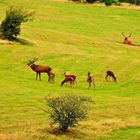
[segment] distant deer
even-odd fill
[[[67,75],[65,71],[64,74],[65,78],[68,77],[74,78],[73,79],[73,85],[76,81],[76,76],[74,75]]]
[[[127,39],[131,37],[131,32],[130,34],[127,38],[122,32],[122,34],[124,38],[123,43],[125,44],[132,45],[132,44],[131,40],[129,40]]]
[[[90,88],[92,83],[93,83],[95,89],[95,85],[93,75],[92,77],[90,72],[88,72],[87,79],[87,81],[89,85],[88,90]]]
[[[112,78],[116,83],[116,78],[113,72],[109,70],[106,72],[106,78],[105,76],[107,82],[108,77],[112,77]]]
[[[72,77],[65,77],[65,79],[61,82],[61,86],[63,86],[64,83],[70,83],[71,86],[71,88],[74,83],[74,78]]]
[[[34,64],[37,60],[39,58],[34,58],[33,60],[29,60],[29,63],[27,64],[32,70],[36,72],[36,81],[38,78],[38,74],[39,76],[40,82],[41,80],[41,73],[47,73],[49,77],[48,80],[49,82],[50,80],[50,74],[52,69],[48,66],[42,66]]]

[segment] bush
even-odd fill
[[[104,0],[105,5],[107,6],[111,6],[113,3],[113,1],[111,0]]]
[[[118,0],[104,0],[105,5],[107,6],[111,6],[113,4],[118,4]]]
[[[22,8],[11,7],[7,10],[5,19],[3,20],[1,25],[0,28],[0,32],[2,36],[6,39],[11,40],[15,38],[16,38],[16,36],[20,34],[21,28],[20,30],[20,26],[22,22],[26,22],[31,19],[32,19],[33,13],[34,12],[27,12],[27,11],[22,9]]]
[[[68,96],[63,96],[49,99],[45,99],[47,100],[47,104],[50,108],[50,110],[46,113],[49,113],[49,116],[52,121],[52,124],[58,124],[59,126],[59,131],[60,129],[63,133],[64,132],[70,127],[75,127],[78,123],[79,121],[84,119],[87,118],[87,102],[91,101],[91,99],[87,97],[83,96],[76,96],[70,95]]]

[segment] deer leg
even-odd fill
[[[39,78],[41,82],[41,74],[39,72]]]
[[[38,73],[36,73],[36,81],[38,77]]]
[[[89,85],[88,89],[91,87],[91,83],[89,81]]]
[[[48,78],[48,82],[50,82],[50,75]]]
[[[70,83],[71,87],[72,87],[74,83],[72,82],[74,81],[70,81]]]
[[[106,78],[105,76],[106,82],[109,75],[106,75]]]

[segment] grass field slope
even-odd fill
[[[0,40],[0,140],[72,140],[139,140],[140,136],[140,46],[140,11],[138,10],[125,9],[118,7],[103,7],[86,4],[77,4],[77,3],[47,0],[2,0],[0,3],[0,22],[4,19],[6,10],[10,5],[21,6],[36,13],[33,21],[22,24],[21,29],[21,34],[18,41],[11,42],[4,40]],[[65,94],[69,95],[72,94],[89,96],[97,103],[90,106],[88,120],[82,121],[78,127],[70,129],[65,135],[55,135],[50,133],[50,121],[47,114],[43,112],[40,108],[45,107],[44,97],[52,97],[64,95]],[[42,74],[42,81],[35,81],[35,74],[27,65],[28,60],[34,57],[38,57],[36,64],[52,66],[53,71],[56,75],[55,84],[48,83],[46,74]],[[77,84],[72,88],[64,86],[60,88],[60,84],[64,77],[63,74],[65,71],[77,75]],[[92,86],[90,90],[87,90],[86,76],[88,71],[94,75],[95,78],[96,90]],[[107,70],[112,70],[115,74],[117,78],[117,82],[105,82],[105,74]],[[135,46],[126,45],[122,44],[123,36],[121,35],[122,31],[126,34],[132,33],[131,39]]]

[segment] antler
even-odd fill
[[[131,37],[131,32],[130,34],[127,38]]]
[[[122,35],[126,38],[126,37],[122,31]]]
[[[29,60],[29,63],[33,63],[37,61],[38,58],[34,57],[33,60]]]
[[[34,57],[34,59],[32,61],[33,63],[37,61],[38,58]]]

